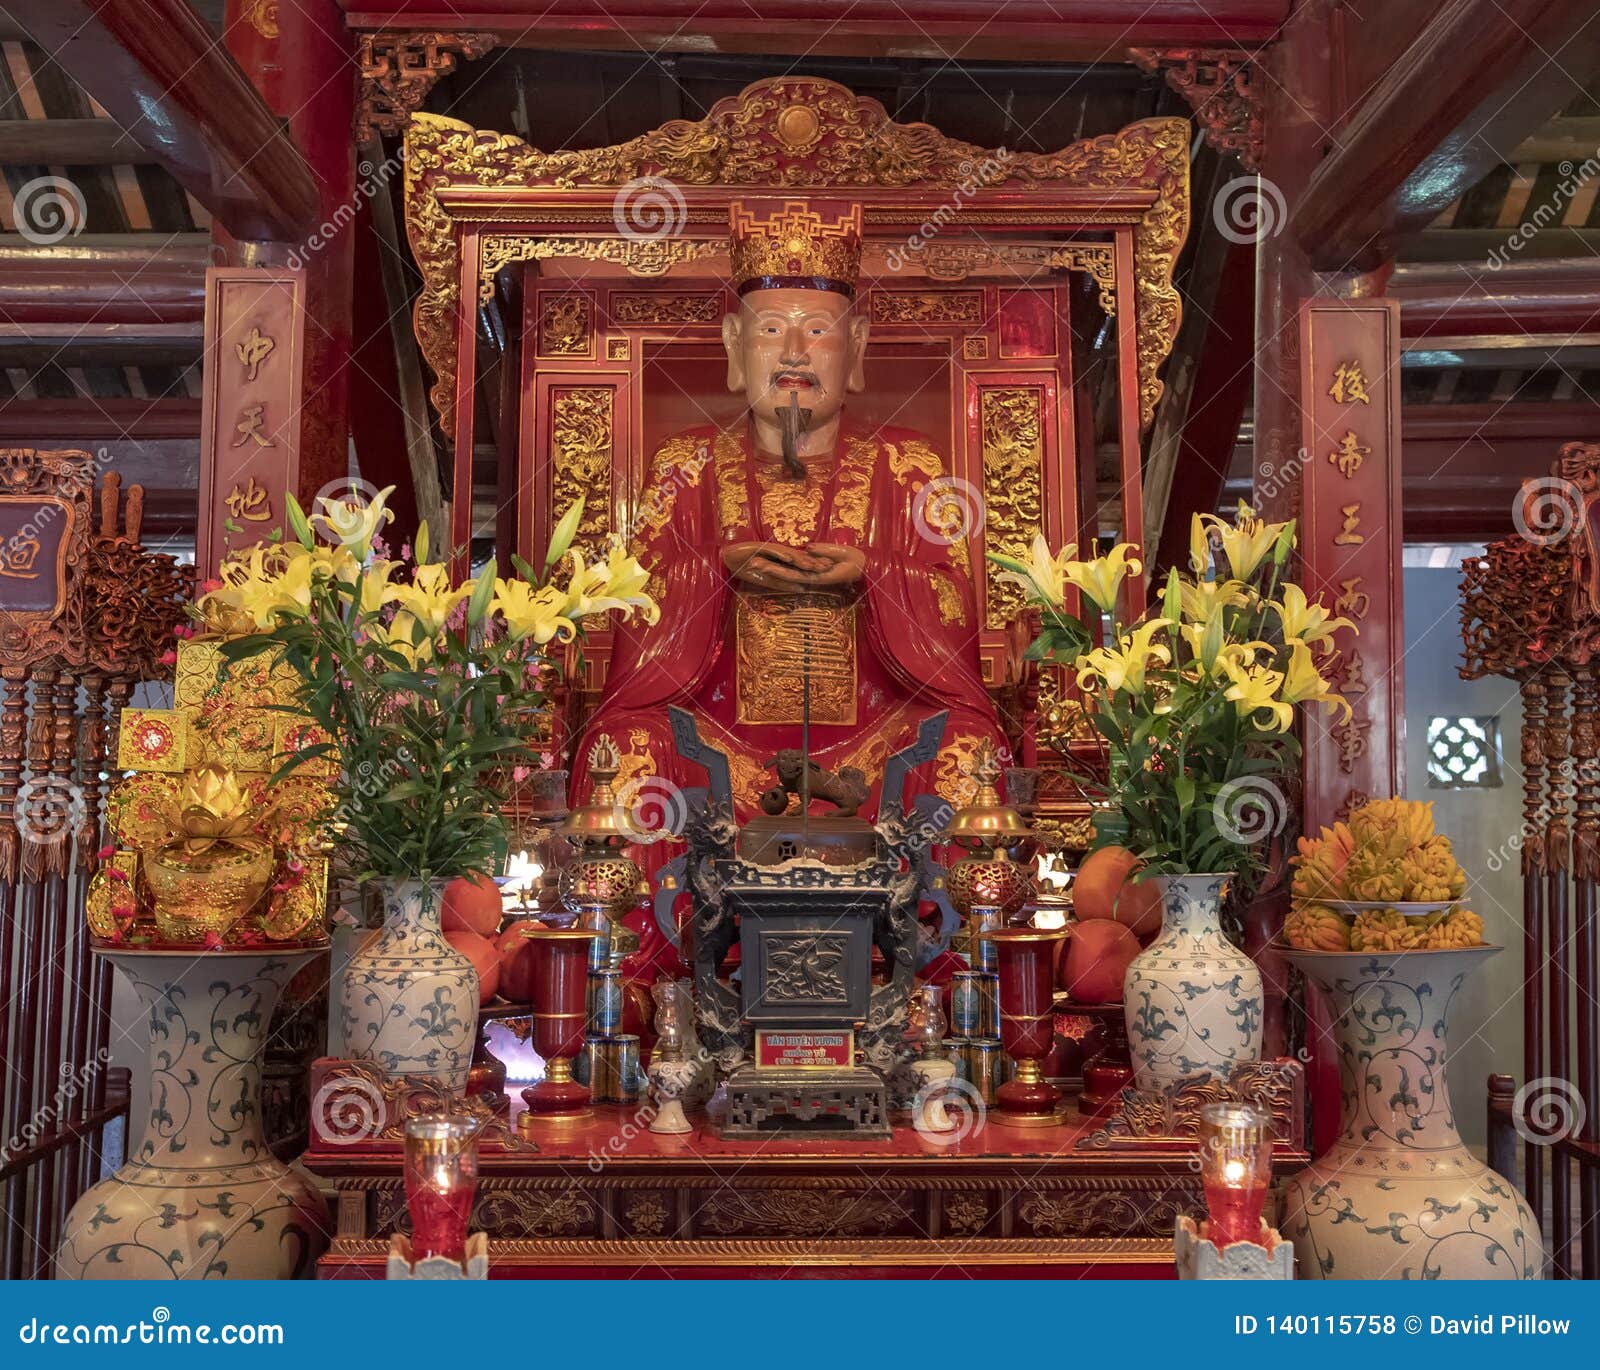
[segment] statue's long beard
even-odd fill
[[[813,410],[800,408],[798,392],[790,391],[790,405],[776,410],[781,427],[783,462],[786,474],[790,479],[805,480],[805,467],[799,456],[799,438],[810,426]]]

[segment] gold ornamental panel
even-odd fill
[[[893,324],[957,324],[980,325],[984,322],[984,297],[982,291],[891,291],[876,289],[871,292],[870,303],[871,318],[874,323]]]
[[[1034,536],[1043,531],[1042,470],[1044,457],[1043,390],[1035,386],[984,387],[980,401],[980,428],[986,549],[1026,561]],[[985,623],[989,629],[1004,629],[1023,609],[1022,589],[989,573],[985,579]]]
[[[610,386],[554,387],[550,447],[552,474],[551,508],[559,515],[579,498],[585,499],[584,511],[573,545],[589,557],[602,553],[612,527],[614,423],[615,389]]]
[[[930,125],[895,123],[880,104],[818,77],[785,76],[758,81],[696,121],[675,120],[623,143],[601,148],[545,152],[519,139],[422,112],[406,128],[406,229],[424,281],[413,316],[420,347],[436,378],[431,394],[447,430],[453,423],[463,223],[496,224],[480,244],[479,287],[491,294],[495,272],[511,261],[567,256],[612,262],[639,276],[663,275],[677,264],[725,252],[726,202],[753,188],[786,193],[892,190],[947,193],[972,183],[975,167],[995,168],[963,203],[963,220],[974,237],[1001,220],[1014,221],[1017,190],[1036,191],[1041,232],[1129,225],[1133,240],[1138,386],[1143,424],[1151,422],[1162,387],[1158,373],[1176,338],[1182,307],[1171,277],[1189,217],[1188,120],[1153,118],[1052,152],[999,154],[944,135]],[[676,235],[627,238],[615,230],[613,197],[571,197],[561,208],[564,223],[590,219],[593,236],[552,237],[538,227],[562,192],[592,187],[618,188],[644,176],[658,176],[693,192]],[[957,250],[977,245],[948,234],[927,245],[920,264],[958,275],[968,264]],[[868,207],[868,228],[902,218],[891,209]],[[1097,256],[1061,265],[1082,270],[1102,270]]]

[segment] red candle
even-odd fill
[[[467,1231],[477,1180],[476,1130],[471,1120],[460,1115],[440,1115],[415,1118],[406,1123],[405,1189],[412,1227],[411,1249],[413,1263],[432,1256],[464,1263]]]
[[[1261,1221],[1271,1177],[1272,1138],[1269,1119],[1263,1110],[1247,1104],[1214,1103],[1201,1110],[1198,1132],[1202,1185],[1210,1218],[1204,1234],[1219,1250],[1235,1242],[1261,1242]]]

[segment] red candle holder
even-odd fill
[[[433,1256],[464,1264],[467,1231],[477,1180],[477,1130],[471,1119],[460,1115],[435,1115],[413,1118],[406,1123],[404,1185],[412,1229],[411,1256],[413,1263]]]
[[[1053,1047],[1053,997],[1054,969],[1059,943],[1069,935],[1068,929],[998,928],[979,935],[995,946],[1000,987],[1001,1040],[1005,1050],[1016,1062],[1016,1076],[995,1091],[996,1108],[989,1120],[1005,1125],[1046,1126],[1062,1121],[1063,1107],[1060,1092],[1043,1078],[1041,1063]]]
[[[532,943],[533,989],[532,1039],[535,1049],[546,1062],[544,1079],[521,1092],[528,1110],[518,1119],[519,1130],[526,1131],[536,1124],[579,1120],[592,1115],[589,1091],[572,1077],[572,1061],[583,1048],[586,1019],[585,997],[591,944],[603,934],[584,928],[533,927],[523,933]]]
[[[1209,1216],[1203,1236],[1220,1250],[1238,1241],[1262,1244],[1262,1216],[1271,1178],[1272,1136],[1268,1114],[1253,1105],[1218,1102],[1201,1108],[1198,1127],[1201,1178]]]

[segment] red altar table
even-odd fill
[[[1192,1141],[1092,1138],[1099,1125],[1073,1118],[1061,1127],[1026,1129],[981,1124],[959,1141],[943,1146],[897,1119],[892,1138],[880,1141],[830,1139],[723,1141],[702,1114],[689,1135],[659,1135],[648,1132],[649,1106],[597,1106],[591,1120],[545,1129],[535,1146],[517,1142],[514,1129],[492,1124],[480,1152],[480,1180],[472,1227],[490,1234],[491,1278],[827,1278],[1040,1277],[1171,1278],[1174,1219],[1204,1212]],[[319,1136],[305,1159],[309,1168],[332,1183],[338,1195],[338,1235],[318,1266],[321,1278],[382,1279],[391,1235],[408,1227],[397,1148],[392,1142],[339,1145]],[[1282,1174],[1308,1161],[1305,1151],[1280,1143],[1274,1165]]]

